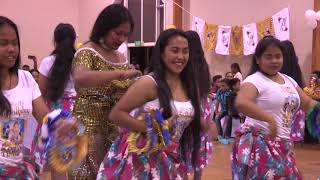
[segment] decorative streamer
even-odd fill
[[[66,172],[66,171],[80,163],[87,153],[88,140],[86,135],[84,133],[84,126],[75,119],[70,112],[63,111],[61,109],[50,112],[43,120],[43,124],[41,128],[41,135],[39,138],[37,145],[41,153],[38,158],[40,158],[42,163],[48,162],[56,171],[61,172]]]
[[[267,35],[273,35],[281,41],[289,39],[290,26],[289,25],[289,6],[283,9],[272,16],[264,20],[257,23],[252,23],[247,25],[243,25],[242,38],[240,33],[233,30],[239,28],[236,26],[232,28],[229,51],[227,54],[225,49],[222,51],[220,44],[217,46],[217,42],[218,27],[220,26],[210,23],[206,23],[205,29],[203,33],[195,28],[196,20],[201,20],[201,25],[204,20],[199,17],[194,16],[193,14],[177,3],[171,0],[161,0],[165,3],[169,2],[178,7],[188,14],[193,18],[192,29],[198,32],[201,38],[201,41],[204,42],[204,48],[207,50],[217,50],[216,53],[224,55],[230,54],[233,55],[249,55],[253,54],[258,41]],[[239,47],[235,45],[242,40],[243,44]],[[243,49],[242,54],[239,50]],[[250,28],[254,26],[255,30]],[[320,12],[319,14],[319,20],[320,18]]]
[[[229,55],[230,43],[231,30],[231,26],[219,26],[218,31],[217,41],[215,51],[218,54],[225,55]]]
[[[266,19],[262,21],[261,21],[256,24],[257,28],[258,36],[259,40],[263,39],[264,36],[269,35],[274,35],[274,30],[272,22],[272,18],[271,17]]]
[[[163,119],[161,112],[159,109],[154,108],[147,112],[138,115],[137,119],[141,121],[145,121],[147,125],[147,133],[135,132],[131,132],[129,133],[127,141],[128,145],[128,152],[140,154],[143,153],[149,154],[160,150],[169,144],[170,144],[169,126],[168,121]]]
[[[318,138],[320,139],[320,123],[318,119],[320,118],[320,103],[318,103],[318,104],[311,108],[310,109],[307,114],[306,123],[307,121],[307,128],[310,133],[313,137]]]
[[[244,51],[244,55],[248,55],[253,54],[258,43],[258,38],[256,24],[254,23],[246,25],[243,26],[243,37]]]
[[[290,39],[289,38],[289,32],[290,28],[289,24],[289,8],[285,8],[283,9],[274,15],[272,16],[272,20],[275,32],[275,36],[280,40],[282,41]]]
[[[243,31],[241,26],[234,26],[231,31],[230,48],[230,54],[233,55],[243,55]]]
[[[201,40],[205,39],[203,38],[206,26],[206,24],[204,20],[198,17],[193,16],[192,23],[192,30],[195,31],[199,34]]]
[[[206,28],[204,36],[204,48],[207,50],[214,50],[216,46],[217,36],[218,25],[210,24],[206,24]]]

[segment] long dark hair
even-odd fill
[[[255,72],[260,71],[260,72],[265,74],[265,73],[261,71],[258,64],[257,65],[257,61],[263,54],[268,47],[273,46],[278,47],[281,51],[283,55],[284,53],[284,48],[280,41],[281,40],[279,40],[272,36],[266,36],[261,40],[260,40],[256,47],[255,52],[252,59],[252,62],[249,74],[248,75],[254,74]]]
[[[51,101],[55,102],[63,96],[65,87],[66,87],[69,80],[72,66],[72,62],[74,55],[75,51],[74,45],[76,37],[75,31],[72,25],[69,24],[59,23],[55,29],[54,34],[54,40],[55,48],[51,54],[55,56],[55,60],[53,66],[52,66],[48,77],[47,90],[46,98]]]
[[[238,63],[232,63],[231,65],[231,69],[236,69],[236,71],[242,73],[240,67]]]
[[[8,26],[14,29],[15,32],[17,37],[18,43],[18,48],[19,50],[17,58],[15,63],[14,66],[9,69],[9,73],[18,75],[18,70],[21,62],[20,49],[20,40],[17,26],[16,25],[13,21],[6,17],[2,16],[0,16],[0,28],[5,27],[3,26]],[[3,75],[1,73],[0,75],[0,116],[4,116],[6,117],[11,115],[11,105],[7,98],[4,95],[2,91],[2,84],[3,84],[1,76]]]
[[[172,114],[171,105],[170,103],[173,97],[168,84],[165,78],[166,67],[162,58],[162,53],[164,53],[165,48],[168,44],[171,39],[175,37],[183,37],[187,39],[186,35],[183,31],[175,29],[169,29],[162,32],[159,36],[154,49],[152,53],[151,60],[151,70],[154,74],[155,79],[157,83],[157,90],[158,96],[160,103],[161,108],[163,108],[163,114],[165,118],[169,118]],[[189,98],[194,108],[195,113],[192,121],[189,125],[185,130],[180,140],[181,150],[184,159],[186,159],[185,149],[187,145],[193,137],[193,144],[192,161],[194,165],[197,156],[197,152],[199,148],[200,138],[200,107],[198,99],[199,99],[197,85],[194,76],[194,70],[191,61],[189,60],[186,66],[180,75],[181,80]]]
[[[130,31],[132,32],[134,27],[134,22],[131,14],[127,8],[120,4],[112,4],[103,9],[98,16],[93,27],[90,37],[90,41],[99,44],[99,40],[105,36],[110,30],[116,28],[123,23],[129,22],[129,23],[131,27]]]
[[[210,76],[209,67],[205,58],[203,49],[202,48],[201,41],[199,36],[197,32],[193,31],[187,31],[186,34],[188,38],[189,48],[190,49],[189,54],[189,60],[191,61],[193,68],[194,66],[195,78],[199,88],[199,94],[201,99],[205,97],[209,94],[211,84],[210,81]]]
[[[298,62],[298,58],[295,51],[294,46],[291,41],[288,40],[280,42],[283,44],[283,45],[285,49],[283,56],[283,65],[281,70],[279,71],[289,76],[295,80],[302,89],[303,87],[302,73]]]

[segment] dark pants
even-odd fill
[[[218,115],[215,117],[215,121],[217,126],[219,135],[225,137],[229,137],[231,136],[232,124],[232,119],[228,114],[228,112],[222,112],[222,113]],[[225,119],[227,122],[227,124],[225,132],[223,134],[223,129],[221,125],[221,119],[223,118],[226,117]]]

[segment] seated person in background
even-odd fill
[[[225,78],[230,80],[234,78],[234,76],[232,72],[228,72],[225,74]]]
[[[228,110],[227,101],[228,97],[232,95],[232,92],[230,88],[229,83],[230,80],[225,78],[226,79],[222,79],[220,83],[220,88],[217,93],[216,96],[216,100],[217,100],[216,104],[215,113],[215,119],[219,134],[218,139],[222,144],[228,144],[228,142],[227,138],[229,138],[231,133],[232,124],[231,119],[228,115]],[[221,123],[221,119],[223,118],[226,117],[227,122],[227,126],[225,132],[223,132],[223,129]],[[221,109],[220,111],[218,110]]]
[[[30,66],[28,65],[23,65],[22,68],[23,69],[21,70],[30,71]]]
[[[30,70],[30,72],[33,77],[38,84],[39,75],[39,71],[35,69],[31,69],[33,70]]]
[[[231,79],[229,85],[232,91],[232,94],[228,97],[227,101],[228,107],[228,114],[231,119],[234,118],[240,119],[240,122],[243,123],[245,119],[245,116],[237,111],[234,105],[235,100],[237,93],[240,89],[240,80],[237,78]],[[232,122],[231,123],[232,125]]]
[[[233,73],[234,77],[234,78],[238,78],[240,80],[240,84],[243,80],[243,78],[242,73],[240,67],[241,66],[237,63],[233,63],[232,65],[231,63],[231,72]]]
[[[212,82],[210,90],[210,94],[209,94],[211,98],[211,99],[215,99],[214,98],[217,92],[220,87],[220,86],[219,84],[222,78],[222,76],[220,75],[215,75],[214,77],[213,75]]]

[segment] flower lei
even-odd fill
[[[320,113],[319,115],[320,109],[320,103],[317,103],[314,107],[310,108],[307,114],[306,122],[307,124],[307,128],[310,133],[313,137],[318,138],[320,139],[320,125],[318,121],[319,117],[320,119]]]
[[[147,126],[147,133],[135,132],[130,132],[127,140],[128,144],[128,152],[133,153],[141,154],[142,153],[146,153],[148,154],[159,151],[169,144],[170,144],[169,125],[168,121],[164,120],[164,119],[160,110],[155,108],[151,108],[150,111],[142,113],[136,118],[141,121],[145,121]]]
[[[44,158],[49,160],[49,164],[58,172],[65,172],[70,168],[80,163],[87,153],[88,141],[87,137],[84,133],[84,127],[72,116],[70,112],[63,111],[59,109],[54,111],[50,113],[44,117],[43,122],[41,129],[41,134],[39,138],[39,146],[44,155]]]

